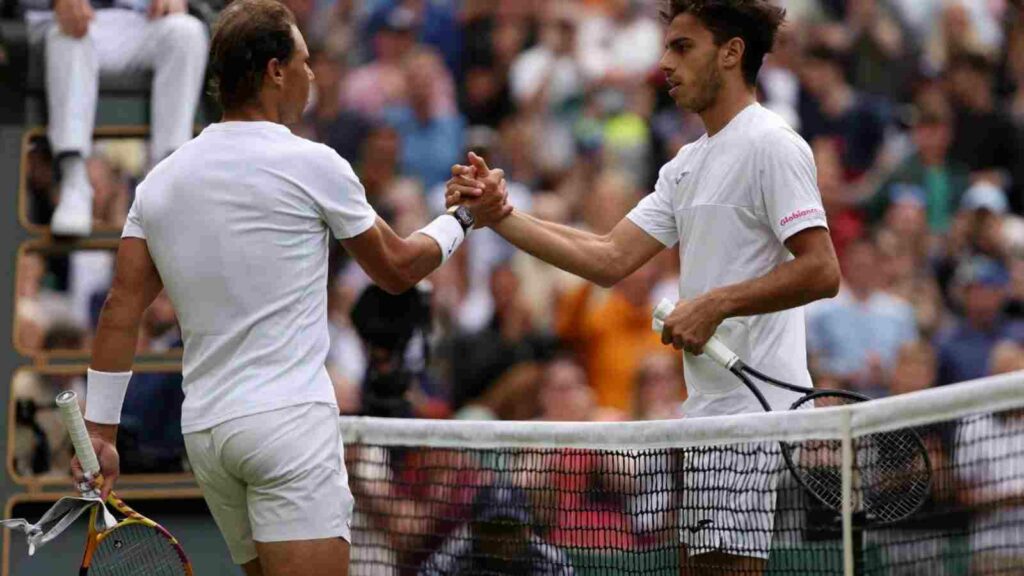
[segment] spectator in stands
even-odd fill
[[[483,490],[473,502],[473,519],[455,530],[438,549],[419,569],[418,576],[469,576],[479,574],[500,576],[571,576],[575,573],[571,560],[565,552],[543,540],[533,528],[534,522],[528,495],[522,488],[508,484],[498,483]]]
[[[1004,340],[1024,342],[1024,322],[1010,320],[1005,317],[1004,310],[1007,300],[1007,290],[1010,280],[1007,271],[1001,262],[981,256],[975,256],[966,261],[958,268],[954,282],[957,289],[961,291],[963,316],[938,338],[939,362],[939,385],[945,385],[979,378],[988,375],[990,355],[997,343]]]
[[[568,356],[559,356],[548,363],[543,372],[541,384],[539,388],[540,414],[538,420],[549,421],[576,422],[592,420],[597,412],[594,393],[587,381],[587,375],[576,360]]]
[[[644,13],[638,0],[609,0],[606,4],[606,12],[591,10],[585,13],[579,29],[577,55],[588,82],[597,86],[624,89],[640,82],[656,68],[663,49],[662,43],[663,31],[658,22]]]
[[[327,144],[352,164],[358,163],[360,149],[371,128],[370,122],[357,111],[343,108],[341,102],[341,91],[348,72],[344,55],[325,48],[311,52],[310,64],[315,76],[315,97],[316,105],[309,112],[305,120],[312,139]]]
[[[373,120],[379,120],[388,107],[406,104],[408,99],[407,75],[404,66],[405,59],[417,50],[416,37],[421,24],[415,11],[398,4],[383,14],[376,29],[370,31],[374,60],[354,70],[347,78],[341,94],[343,106],[347,109],[351,109]],[[449,115],[455,112],[454,84],[450,73],[442,66],[430,80],[424,90],[429,89],[433,94],[431,101],[437,108],[431,112],[438,115]]]
[[[937,358],[934,348],[925,340],[915,340],[904,344],[899,348],[889,385],[889,391],[892,395],[896,395],[928,389],[934,387],[937,382]]]
[[[910,46],[900,22],[886,0],[854,0],[846,3],[845,27],[847,36],[846,41],[850,55],[852,84],[867,93],[893,100],[897,100],[904,96],[909,86],[908,80],[915,71],[914,60],[910,57]]]
[[[424,188],[430,188],[447,180],[450,175],[451,166],[459,161],[463,148],[464,119],[456,112],[445,107],[438,101],[439,95],[435,87],[435,80],[445,74],[443,62],[436,53],[428,49],[418,49],[404,59],[402,70],[406,87],[407,102],[387,107],[383,113],[384,120],[396,129],[401,139],[401,164],[403,174],[416,178]]]
[[[16,373],[11,384],[11,397],[17,407],[15,412],[13,460],[15,469],[20,475],[29,476],[57,475],[65,477],[69,474],[72,449],[68,435],[54,404],[54,398],[63,390],[74,390],[80,399],[85,399],[85,384],[83,374],[42,374],[27,369]],[[86,343],[85,333],[72,324],[58,323],[48,329],[41,344],[42,351],[62,350],[82,351]]]
[[[596,399],[599,406],[625,412],[629,410],[633,395],[634,376],[641,359],[650,353],[664,351],[659,335],[651,330],[652,291],[658,278],[655,264],[648,263],[610,289],[600,289],[589,283],[584,284],[565,298],[558,309],[556,333],[577,351],[587,369],[586,374],[596,394]]]
[[[890,122],[890,113],[887,105],[880,99],[858,92],[850,85],[845,72],[849,55],[835,48],[817,45],[807,51],[801,76],[804,89],[811,98],[800,102],[801,132],[808,142],[812,143],[819,138],[836,139],[841,155],[845,181],[854,181],[865,175],[873,166],[882,148],[886,130]]]
[[[648,355],[641,360],[636,371],[633,402],[631,408],[631,420],[652,420],[681,418],[683,414],[682,406],[686,393],[679,356],[671,353],[660,352]]]
[[[480,330],[456,335],[451,347],[451,383],[453,408],[459,409],[469,401],[481,395],[507,371],[517,364],[536,360],[543,356],[545,345],[544,339],[533,333],[530,314],[520,294],[521,282],[507,263],[494,268],[490,275],[490,288],[493,310],[490,321]]]
[[[950,153],[950,159],[964,164],[974,173],[984,175],[990,181],[1006,186],[1012,185],[1012,178],[1024,172],[1016,163],[1021,157],[1015,127],[1009,117],[998,107],[994,92],[994,66],[987,56],[975,53],[965,53],[952,59],[947,72],[947,80],[954,105],[955,117],[953,143]]]
[[[572,131],[583,100],[585,85],[583,71],[574,51],[578,21],[577,8],[570,4],[559,2],[548,4],[541,17],[540,41],[537,45],[521,53],[512,64],[510,72],[511,92],[524,117],[538,123],[546,145],[535,154],[543,169],[565,171],[576,157]]]
[[[48,136],[60,170],[60,202],[51,219],[51,228],[54,234],[79,236],[91,234],[93,222],[93,189],[88,177],[86,162],[91,153],[93,128],[101,75],[117,75],[149,70],[153,72],[152,101],[152,136],[150,142],[150,163],[155,164],[192,138],[194,120],[205,75],[208,41],[208,32],[199,20],[187,14],[186,0],[150,0],[139,2],[124,0],[92,4],[90,0],[58,0],[52,4],[38,0],[23,0],[32,39],[45,48],[47,97],[49,113]]]
[[[811,307],[808,312],[808,348],[816,362],[818,371],[824,376],[837,379],[847,388],[871,395],[884,395],[900,346],[918,338],[914,310],[909,304],[880,290],[880,279],[877,269],[878,249],[870,239],[861,239],[848,246],[842,258],[843,289],[835,299]]]
[[[882,184],[876,191],[867,208],[874,223],[881,219],[887,207],[895,198],[910,194],[921,196],[926,207],[928,227],[933,233],[942,234],[947,232],[962,196],[969,184],[969,170],[967,166],[950,161],[949,156],[953,136],[952,115],[947,104],[941,101],[937,103],[925,103],[915,109],[912,121],[913,151]]]

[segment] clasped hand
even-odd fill
[[[453,165],[452,170],[452,178],[447,181],[445,194],[446,206],[465,205],[471,212],[475,220],[475,228],[493,226],[512,213],[513,207],[508,204],[508,194],[504,171],[500,169],[490,170],[483,158],[471,152],[468,157],[470,165]]]

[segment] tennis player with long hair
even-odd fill
[[[108,494],[119,473],[115,439],[142,313],[164,288],[178,313],[184,339],[182,427],[191,467],[232,556],[248,575],[347,575],[352,501],[343,459],[335,396],[325,368],[328,340],[326,305],[328,244],[333,234],[376,283],[391,293],[404,292],[443,263],[458,247],[473,224],[473,213],[465,207],[441,216],[408,238],[401,238],[374,213],[351,166],[330,148],[294,136],[287,126],[299,121],[308,98],[312,76],[307,47],[289,10],[274,0],[237,0],[224,10],[215,28],[209,61],[224,116],[159,164],[138,187],[118,251],[115,279],[100,316],[87,388],[86,419]],[[76,478],[82,480],[81,465],[73,462]]]
[[[840,274],[816,182],[816,171],[810,147],[784,120],[757,103],[755,82],[765,54],[770,51],[786,12],[766,0],[666,0],[664,9],[665,49],[660,65],[677,106],[701,116],[707,132],[662,168],[654,190],[608,234],[598,235],[537,219],[516,210],[492,227],[508,241],[538,258],[604,286],[614,285],[667,247],[679,244],[682,267],[678,304],[665,322],[663,341],[685,351],[684,362],[688,398],[683,410],[690,417],[763,411],[756,398],[731,374],[699,353],[715,331],[727,346],[777,378],[810,387],[806,358],[803,305],[837,294]],[[761,574],[770,548],[779,460],[767,453],[753,454],[733,466],[733,481],[724,470],[713,471],[714,463],[701,462],[707,474],[691,474],[686,497],[701,500],[685,507],[680,529],[682,574]],[[503,191],[482,158],[470,155],[470,166],[455,166],[446,190],[448,205],[493,206],[495,220],[505,212]],[[800,394],[765,386],[762,391],[774,408],[785,409]],[[740,480],[763,489],[744,493],[735,489]],[[477,179],[486,176],[493,181],[480,193]],[[767,475],[762,481],[750,480],[753,474]]]

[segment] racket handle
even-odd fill
[[[77,394],[73,391],[69,390],[60,393],[56,399],[61,418],[70,437],[83,469],[87,476],[92,477],[99,473],[100,467],[78,403]]]
[[[719,339],[713,335],[705,345],[703,354],[730,371],[739,361],[738,356],[733,352]],[[655,331],[660,332],[664,330],[664,322],[674,309],[676,305],[667,299],[663,299],[655,309],[652,327]]]

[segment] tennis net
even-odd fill
[[[680,574],[680,564],[719,574],[884,575],[1024,574],[1024,372],[859,404],[788,412],[654,422],[606,423],[472,422],[341,418],[349,480],[357,502],[352,522],[352,575],[556,574]],[[902,520],[887,525],[858,514],[859,502],[879,496],[876,474],[866,468],[864,456],[877,434],[913,429],[926,449],[931,472],[920,507]],[[813,496],[793,475],[780,456],[782,442],[793,448],[803,462],[830,464],[844,472],[842,502],[828,504]],[[721,552],[759,560],[733,565],[721,564]]]

